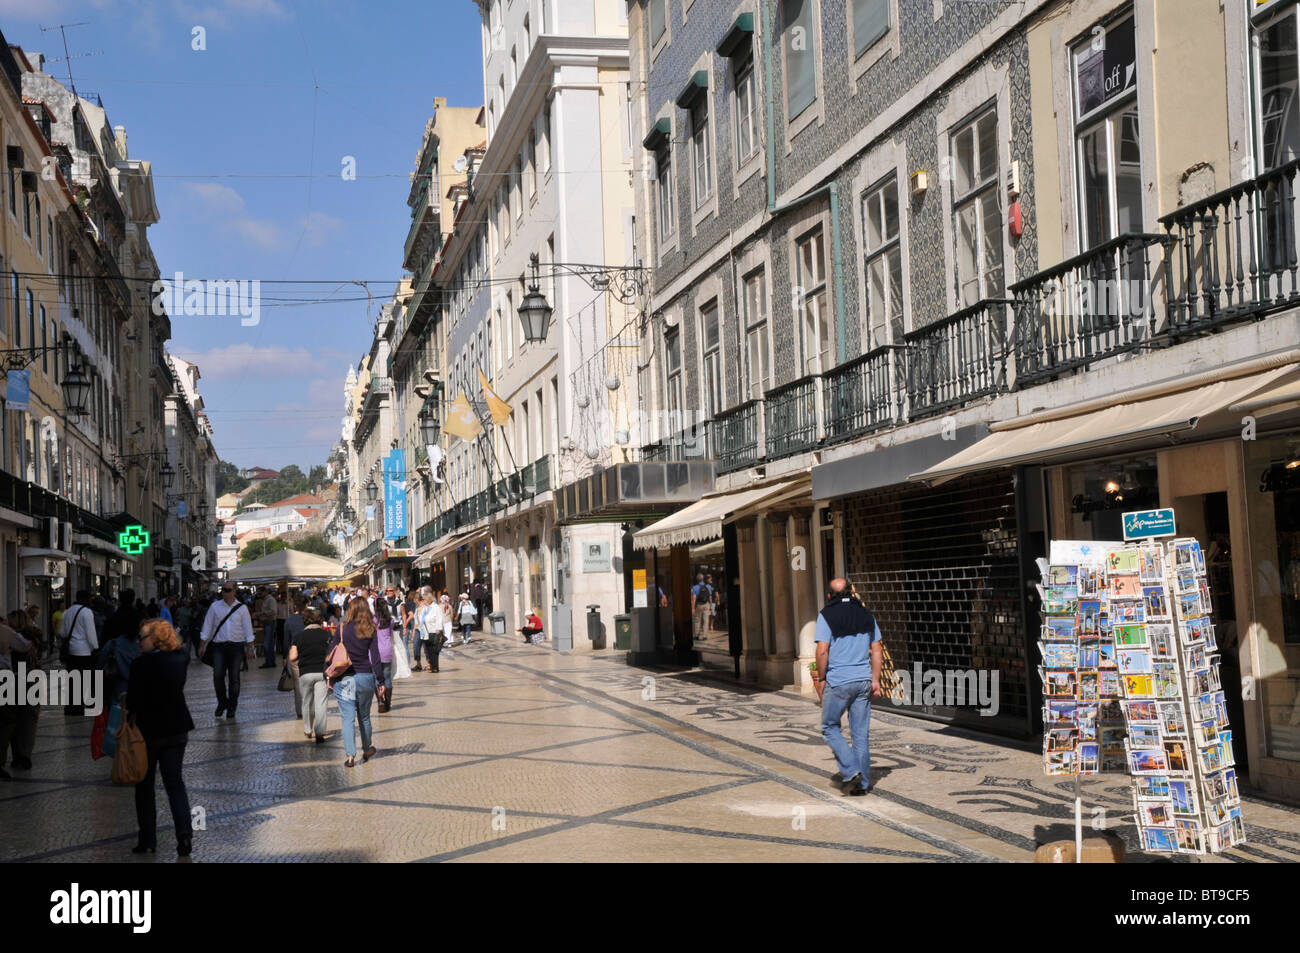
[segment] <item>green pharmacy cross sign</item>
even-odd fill
[[[126,526],[119,536],[119,547],[128,554],[138,555],[150,545],[150,535],[141,525]]]

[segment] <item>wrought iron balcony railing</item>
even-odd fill
[[[764,454],[763,426],[764,418],[762,400],[752,400],[719,414],[711,423],[718,473],[732,472],[755,464]]]
[[[902,375],[896,373],[905,360],[904,348],[891,345],[883,345],[827,372],[823,377],[824,405],[827,443],[836,443],[891,425],[901,419],[902,412],[900,388],[895,383]]]
[[[1008,301],[1001,299],[986,299],[953,315],[904,335],[909,347],[907,385],[909,412],[913,418],[942,412],[982,397],[1005,391],[1007,384],[1006,361],[1006,326]]]
[[[778,459],[811,449],[819,443],[821,436],[821,375],[811,375],[769,391],[764,398],[766,455],[768,459]]]

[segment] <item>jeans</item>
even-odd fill
[[[188,735],[184,733],[147,742],[148,771],[144,779],[135,785],[135,801],[140,843],[149,846],[156,845],[156,813],[155,768],[159,770],[167,794],[178,840],[192,836],[190,806],[182,775],[182,766]]]
[[[837,687],[825,686],[822,704],[822,734],[835,756],[841,776],[846,781],[861,772],[861,789],[869,788],[870,753],[869,748],[870,702],[872,687],[871,679],[846,683]],[[853,744],[848,746],[841,729],[841,719],[847,709]]]
[[[233,713],[236,709],[240,692],[240,681],[241,665],[245,659],[244,643],[230,642],[213,642],[207,650],[212,653],[214,686],[219,707]]]
[[[462,627],[462,644],[470,641],[473,628],[473,622],[462,622],[461,629]]]
[[[328,684],[323,673],[309,673],[300,675],[298,683],[298,694],[304,731],[313,731],[318,738],[326,734],[326,726],[328,691]]]
[[[276,631],[276,620],[265,620],[263,624],[264,637],[265,665],[274,667],[276,654],[276,644],[277,640]]]
[[[411,647],[409,655],[410,664],[413,667],[420,665],[422,648],[424,641],[421,631],[415,631],[411,640]]]
[[[358,722],[360,727],[363,750],[370,747],[372,735],[371,718],[371,704],[375,694],[375,676],[370,673],[352,675],[336,683],[335,694],[339,707],[342,720],[342,730],[345,752],[348,758],[355,757],[356,751],[354,731]],[[348,694],[344,687],[346,681],[353,681],[355,698],[350,699],[344,696]]]

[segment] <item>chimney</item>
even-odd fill
[[[117,125],[114,127],[115,139],[118,150],[124,160],[129,158],[127,147],[127,135],[125,125]]]

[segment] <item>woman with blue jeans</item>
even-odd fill
[[[340,710],[347,768],[355,765],[356,748],[354,734],[356,724],[360,726],[363,749],[363,760],[368,761],[377,752],[372,744],[371,705],[376,693],[376,675],[382,672],[376,623],[365,598],[354,598],[348,606],[344,623],[330,643],[330,651],[341,641],[347,652],[351,667],[331,682]],[[382,700],[387,694],[381,686],[378,690]]]

